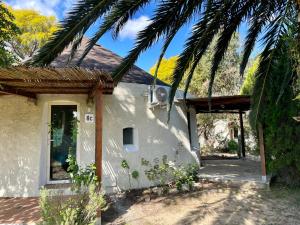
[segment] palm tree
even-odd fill
[[[180,28],[195,20],[190,36],[185,41],[185,46],[179,57],[173,78],[169,101],[171,105],[176,91],[184,75],[187,74],[185,93],[187,92],[195,68],[214,38],[218,38],[211,67],[210,82],[208,93],[211,97],[215,75],[219,65],[223,58],[232,37],[242,23],[247,21],[248,29],[240,69],[242,75],[255,44],[260,36],[264,46],[258,71],[258,75],[267,76],[270,67],[273,51],[287,31],[286,26],[297,19],[297,11],[300,7],[300,0],[274,0],[270,1],[260,0],[156,0],[155,5],[155,12],[149,25],[138,34],[133,48],[112,75],[117,83],[131,68],[136,61],[139,55],[161,39],[164,43],[159,59],[158,66],[170,44]],[[81,41],[84,34],[92,24],[101,18],[101,25],[95,33],[78,63],[79,66],[83,59],[100,38],[111,29],[113,37],[117,37],[126,22],[135,15],[135,13],[151,3],[151,0],[79,0],[74,6],[67,17],[61,24],[61,29],[55,33],[53,37],[39,52],[33,59],[33,65],[42,66],[49,65],[68,45],[72,45],[72,55],[74,54]]]

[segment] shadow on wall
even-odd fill
[[[24,197],[33,196],[37,194],[36,192],[38,188],[37,186],[38,176],[37,170],[33,170],[31,166],[36,164],[37,162],[30,157],[23,157],[17,156],[17,152],[14,158],[8,160],[11,160],[10,169],[4,173],[1,173],[0,186],[0,196],[11,197]]]
[[[183,105],[174,105],[171,114],[171,121],[167,124],[167,110],[158,108],[153,110],[149,109],[147,103],[147,97],[133,96],[128,93],[120,95],[107,96],[105,100],[104,125],[103,136],[104,142],[103,173],[103,182],[107,192],[118,191],[121,189],[138,188],[146,187],[151,185],[144,173],[147,168],[141,165],[141,159],[143,158],[149,161],[153,165],[157,160],[161,160],[163,155],[167,155],[169,161],[174,161],[178,164],[186,164],[196,162],[194,154],[190,151],[190,147],[186,117]],[[122,136],[122,129],[128,127],[132,127],[138,131],[138,144],[137,151],[129,152],[123,149]],[[138,171],[139,175],[138,180],[132,179],[129,183],[128,170],[121,168],[121,162],[124,158],[130,166],[129,172]]]
[[[0,156],[0,196],[16,196],[21,197],[34,196],[38,194],[39,167],[41,139],[40,140],[41,126],[41,107],[30,102],[25,97],[13,96],[2,96],[0,99]]]

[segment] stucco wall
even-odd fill
[[[0,187],[0,196],[21,196],[23,197],[39,195],[39,188],[47,183],[47,167],[48,163],[47,156],[49,139],[48,136],[48,113],[49,103],[55,103],[66,102],[70,104],[78,104],[80,111],[80,121],[84,121],[84,113],[88,112],[88,108],[86,104],[86,95],[80,95],[75,96],[67,95],[39,95],[37,105],[23,97],[15,96],[10,96],[1,96],[0,99]],[[78,157],[81,164],[86,164],[94,161],[94,124],[88,124],[80,122],[79,127]]]
[[[167,124],[167,109],[158,107],[151,110],[146,102],[148,101],[147,94],[148,86],[144,85],[130,84],[120,83],[112,96],[105,96],[104,123],[104,127],[103,138],[104,142],[103,173],[103,185],[106,191],[125,189],[129,188],[129,183],[127,171],[121,168],[121,162],[124,158],[129,164],[131,172],[135,170],[139,171],[140,178],[136,181],[132,180],[132,188],[144,187],[150,185],[144,173],[145,167],[141,165],[141,158],[144,158],[152,163],[156,159],[162,159],[162,155],[167,155],[169,160],[175,161],[179,164],[195,163],[195,158],[190,150],[190,146],[188,134],[188,130],[185,107],[177,102],[172,108],[170,122]],[[137,130],[138,144],[136,152],[127,152],[123,149],[122,136],[122,130],[127,127],[133,127]]]
[[[26,98],[11,96],[1,96],[0,99],[0,196],[30,196],[36,194],[36,188],[39,182],[39,161],[41,141],[41,107],[35,107],[33,103],[28,102]]]
[[[167,122],[167,110],[163,108],[148,109],[147,100],[147,85],[120,83],[111,96],[104,96],[103,143],[103,187],[107,192],[129,188],[127,172],[120,165],[122,160],[126,158],[132,170],[138,170],[140,175],[139,182],[132,181],[132,187],[144,187],[150,184],[144,175],[145,168],[140,165],[142,157],[152,162],[157,158],[161,159],[163,155],[167,155],[169,160],[173,160],[180,164],[194,162],[196,153],[190,150],[187,123],[184,106],[176,102],[173,107],[169,124]],[[0,196],[37,196],[41,186],[47,183],[48,124],[48,110],[50,102],[66,102],[79,105],[80,112],[78,157],[80,164],[85,165],[94,161],[94,135],[95,126],[84,122],[84,113],[94,112],[94,105],[86,105],[86,95],[39,95],[37,106],[25,98],[17,96],[0,96],[0,103],[0,191]],[[123,149],[122,134],[124,127],[134,127],[137,137],[137,152],[127,152]]]

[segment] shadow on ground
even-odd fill
[[[0,224],[25,224],[29,223],[38,222],[40,219],[40,214],[38,198],[0,198]]]
[[[294,190],[281,189],[276,188],[271,190],[263,189],[255,189],[245,186],[230,186],[213,184],[204,187],[200,190],[190,193],[182,193],[174,195],[170,195],[153,199],[149,202],[142,201],[138,197],[134,202],[133,198],[124,198],[120,201],[115,202],[113,208],[103,214],[102,220],[103,224],[149,225],[188,225],[192,224],[211,225],[236,224],[240,225],[273,224],[300,224],[300,190]]]

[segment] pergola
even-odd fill
[[[250,110],[251,104],[251,97],[246,95],[237,95],[233,96],[222,96],[207,98],[190,98],[184,100],[188,108],[192,107],[196,110],[196,114],[201,113],[224,113],[239,114],[241,141],[242,156],[245,157],[245,138],[244,134],[243,115],[245,112]],[[261,125],[259,125],[259,137],[260,153],[261,159],[262,175],[264,181],[266,177],[265,158],[264,149],[263,130]]]
[[[0,94],[5,95],[9,94],[23,96],[31,99],[36,103],[38,98],[38,94],[87,94],[87,101],[92,101],[95,99],[95,147],[95,155],[96,173],[101,181],[102,165],[102,128],[103,106],[103,95],[112,95],[115,85],[110,75],[107,74],[99,70],[91,70],[79,68],[57,68],[21,67],[0,68]]]

